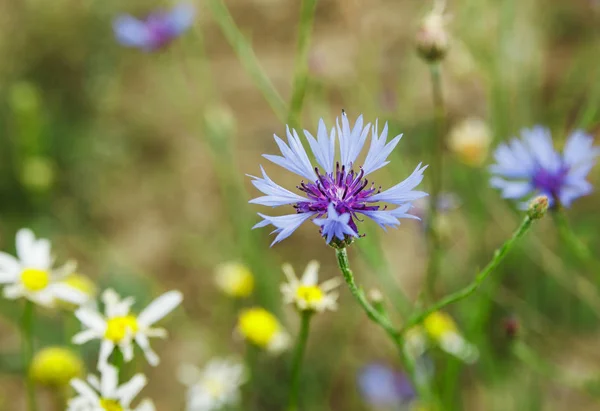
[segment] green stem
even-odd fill
[[[370,304],[363,291],[358,288],[354,280],[353,274],[350,268],[346,248],[336,249],[338,265],[349,288],[352,294],[362,307],[369,319],[381,326],[392,339],[398,344],[402,342],[402,336],[394,327],[389,320]]]
[[[288,111],[285,102],[279,94],[261,66],[250,44],[243,34],[237,26],[223,0],[209,0],[208,4],[212,11],[213,16],[223,32],[227,40],[233,48],[243,66],[265,98],[277,116],[281,121],[285,121]]]
[[[28,411],[37,411],[37,407],[34,382],[32,380],[29,375],[30,368],[33,357],[33,331],[34,311],[35,307],[33,302],[27,300],[24,308],[22,320],[22,335],[23,355],[25,372],[25,376],[27,396]]]
[[[422,322],[427,316],[469,296],[477,290],[489,275],[499,264],[504,258],[510,250],[516,243],[530,228],[534,220],[528,214],[521,224],[511,237],[500,248],[495,251],[493,258],[482,271],[477,274],[474,281],[462,289],[443,298],[438,301],[425,310],[412,317],[406,324],[402,330],[403,332]]]
[[[301,13],[298,34],[294,74],[294,79],[288,121],[288,123],[295,124],[299,124],[299,117],[301,113],[308,82],[308,64],[310,37],[313,24],[317,0],[302,0]]]
[[[303,358],[309,333],[310,322],[313,312],[311,311],[303,311],[301,315],[301,325],[300,330],[296,344],[293,359],[292,365],[291,388],[289,398],[289,402],[288,411],[294,411],[298,409],[298,403],[299,385]]]
[[[437,223],[439,198],[442,188],[443,164],[444,139],[445,119],[445,111],[442,91],[440,65],[436,64],[429,64],[432,87],[432,97],[434,109],[435,121],[435,131],[433,149],[433,155],[431,163],[431,179],[432,183],[430,197],[428,219],[428,235],[429,257],[427,269],[425,289],[427,295],[430,301],[435,298],[435,285],[439,271],[441,254],[441,244],[439,236],[437,232]]]
[[[349,288],[352,294],[362,307],[369,319],[370,319],[384,329],[397,348],[406,372],[417,391],[421,400],[432,407],[432,410],[438,410],[439,406],[432,392],[428,382],[416,376],[416,366],[414,360],[409,356],[404,348],[405,342],[402,333],[395,329],[389,320],[385,315],[370,304],[364,293],[355,283],[353,274],[350,268],[346,248],[336,249],[338,265]]]

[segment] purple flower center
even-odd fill
[[[164,14],[156,13],[148,16],[146,23],[146,27],[150,36],[150,42],[152,46],[152,49],[156,49],[160,48],[164,46],[173,40],[174,36],[173,30],[170,26],[167,21],[167,16]]]
[[[533,185],[539,190],[554,197],[554,199],[558,199],[560,191],[564,183],[569,170],[567,166],[563,165],[556,171],[551,171],[541,167],[538,168],[534,174],[532,180]]]
[[[327,213],[328,205],[332,202],[338,214],[350,213],[351,217],[349,224],[352,229],[358,232],[354,219],[357,219],[356,212],[365,211],[374,211],[380,208],[376,205],[368,205],[369,201],[369,197],[380,192],[380,188],[375,188],[373,183],[369,188],[369,182],[364,176],[364,172],[361,167],[360,172],[355,172],[354,170],[346,171],[345,166],[340,166],[337,162],[336,169],[333,173],[321,174],[319,168],[315,166],[315,171],[318,177],[316,182],[312,183],[306,183],[302,182],[297,188],[305,193],[311,201],[299,202],[294,206],[299,213],[312,212],[317,212],[319,217]]]

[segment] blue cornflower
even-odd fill
[[[114,21],[113,28],[117,41],[125,46],[137,48],[147,51],[154,51],[165,46],[189,28],[193,22],[195,11],[191,5],[187,4],[179,4],[169,11],[160,10],[153,13],[148,16],[143,20],[138,19],[128,15],[120,15]]]
[[[365,401],[371,405],[378,407],[384,407],[397,408],[400,404],[409,402],[415,399],[416,395],[414,389],[405,375],[392,369],[386,365],[374,363],[361,369],[357,379],[360,392]]]
[[[270,161],[305,178],[297,188],[304,196],[285,189],[269,178],[261,165],[262,178],[253,176],[253,185],[266,195],[251,200],[252,203],[273,207],[292,204],[297,213],[274,217],[258,213],[264,219],[253,228],[273,225],[277,234],[273,244],[281,241],[289,236],[303,223],[311,218],[320,228],[328,244],[336,240],[339,246],[350,242],[353,237],[360,236],[356,223],[364,216],[369,217],[384,229],[399,226],[401,218],[419,218],[408,213],[412,201],[428,195],[424,192],[412,190],[422,181],[424,168],[420,163],[407,179],[385,191],[369,182],[366,176],[390,163],[387,158],[401,139],[401,134],[387,143],[388,123],[379,135],[377,124],[372,129],[370,124],[364,125],[361,115],[352,129],[344,112],[341,119],[329,133],[322,118],[319,123],[316,140],[308,131],[304,132],[318,165],[314,168],[296,130],[286,129],[288,143],[274,136],[282,155],[263,155]],[[356,160],[364,146],[371,129],[372,135],[370,146],[362,166],[356,167]],[[378,204],[383,202],[399,206],[390,210]],[[336,161],[336,136],[339,143],[339,160]]]
[[[547,196],[551,205],[569,207],[576,198],[589,194],[592,190],[591,184],[585,178],[595,163],[595,159],[600,153],[600,148],[593,146],[593,138],[580,130],[574,131],[569,137],[561,154],[554,149],[550,131],[539,126],[532,129],[525,129],[521,131],[522,139],[513,138],[508,144],[501,144],[494,153],[496,163],[489,168],[493,176],[490,182],[492,186],[501,190],[503,198],[512,199],[520,199],[537,195],[543,195]]]

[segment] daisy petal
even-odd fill
[[[153,324],[168,314],[181,304],[183,297],[182,293],[178,291],[170,291],[157,298],[141,312],[137,319],[138,323],[143,326],[147,327]]]

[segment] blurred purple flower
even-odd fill
[[[118,16],[113,23],[113,28],[117,41],[124,46],[138,48],[148,52],[157,50],[165,46],[184,32],[192,25],[194,18],[195,11],[192,5],[186,4],[179,4],[169,11],[164,11],[160,10],[153,13],[141,20],[126,14]]]
[[[460,198],[454,193],[450,192],[442,193],[438,196],[436,209],[440,213],[445,213],[457,209],[461,204]],[[429,205],[430,203],[429,198],[423,198],[414,202],[410,213],[418,217],[425,225],[427,221],[427,215],[429,211]]]
[[[551,205],[569,207],[576,198],[589,194],[592,190],[592,185],[586,181],[587,175],[595,163],[595,159],[600,153],[600,148],[593,146],[593,138],[580,130],[574,131],[569,137],[561,154],[554,149],[550,131],[540,126],[531,129],[525,129],[521,131],[522,139],[513,138],[509,144],[501,144],[494,153],[496,163],[489,168],[493,176],[489,182],[492,186],[501,190],[503,198],[512,199],[530,198],[535,195],[546,195],[549,199]]]
[[[374,406],[381,407],[397,407],[398,405],[412,401],[416,395],[412,386],[405,375],[392,369],[386,365],[378,364],[371,364],[361,369],[358,375],[358,385],[362,396],[366,402]]]
[[[323,121],[319,122],[316,140],[308,131],[304,133],[320,168],[312,165],[296,131],[287,128],[288,145],[276,135],[275,140],[283,156],[263,155],[266,159],[309,180],[296,187],[306,195],[302,196],[281,187],[269,178],[261,165],[262,177],[251,176],[255,187],[266,195],[254,199],[249,202],[272,207],[292,204],[297,213],[275,217],[259,214],[264,219],[253,227],[255,228],[273,225],[277,234],[273,244],[281,241],[289,236],[305,221],[314,218],[328,244],[333,241],[348,242],[359,234],[356,222],[361,221],[363,216],[369,217],[384,229],[399,226],[401,218],[418,218],[408,213],[412,201],[424,197],[426,193],[412,190],[422,181],[425,167],[419,164],[410,176],[402,182],[383,192],[365,177],[388,164],[387,158],[400,140],[401,134],[387,143],[388,123],[378,135],[377,124],[371,129],[371,124],[363,125],[363,119],[360,115],[352,129],[344,112],[340,122],[329,133]],[[370,128],[372,132],[371,142],[363,165],[355,168],[355,162],[365,144]],[[336,143],[336,129],[339,143],[339,160],[335,161]],[[384,202],[399,206],[390,210],[377,203]]]

